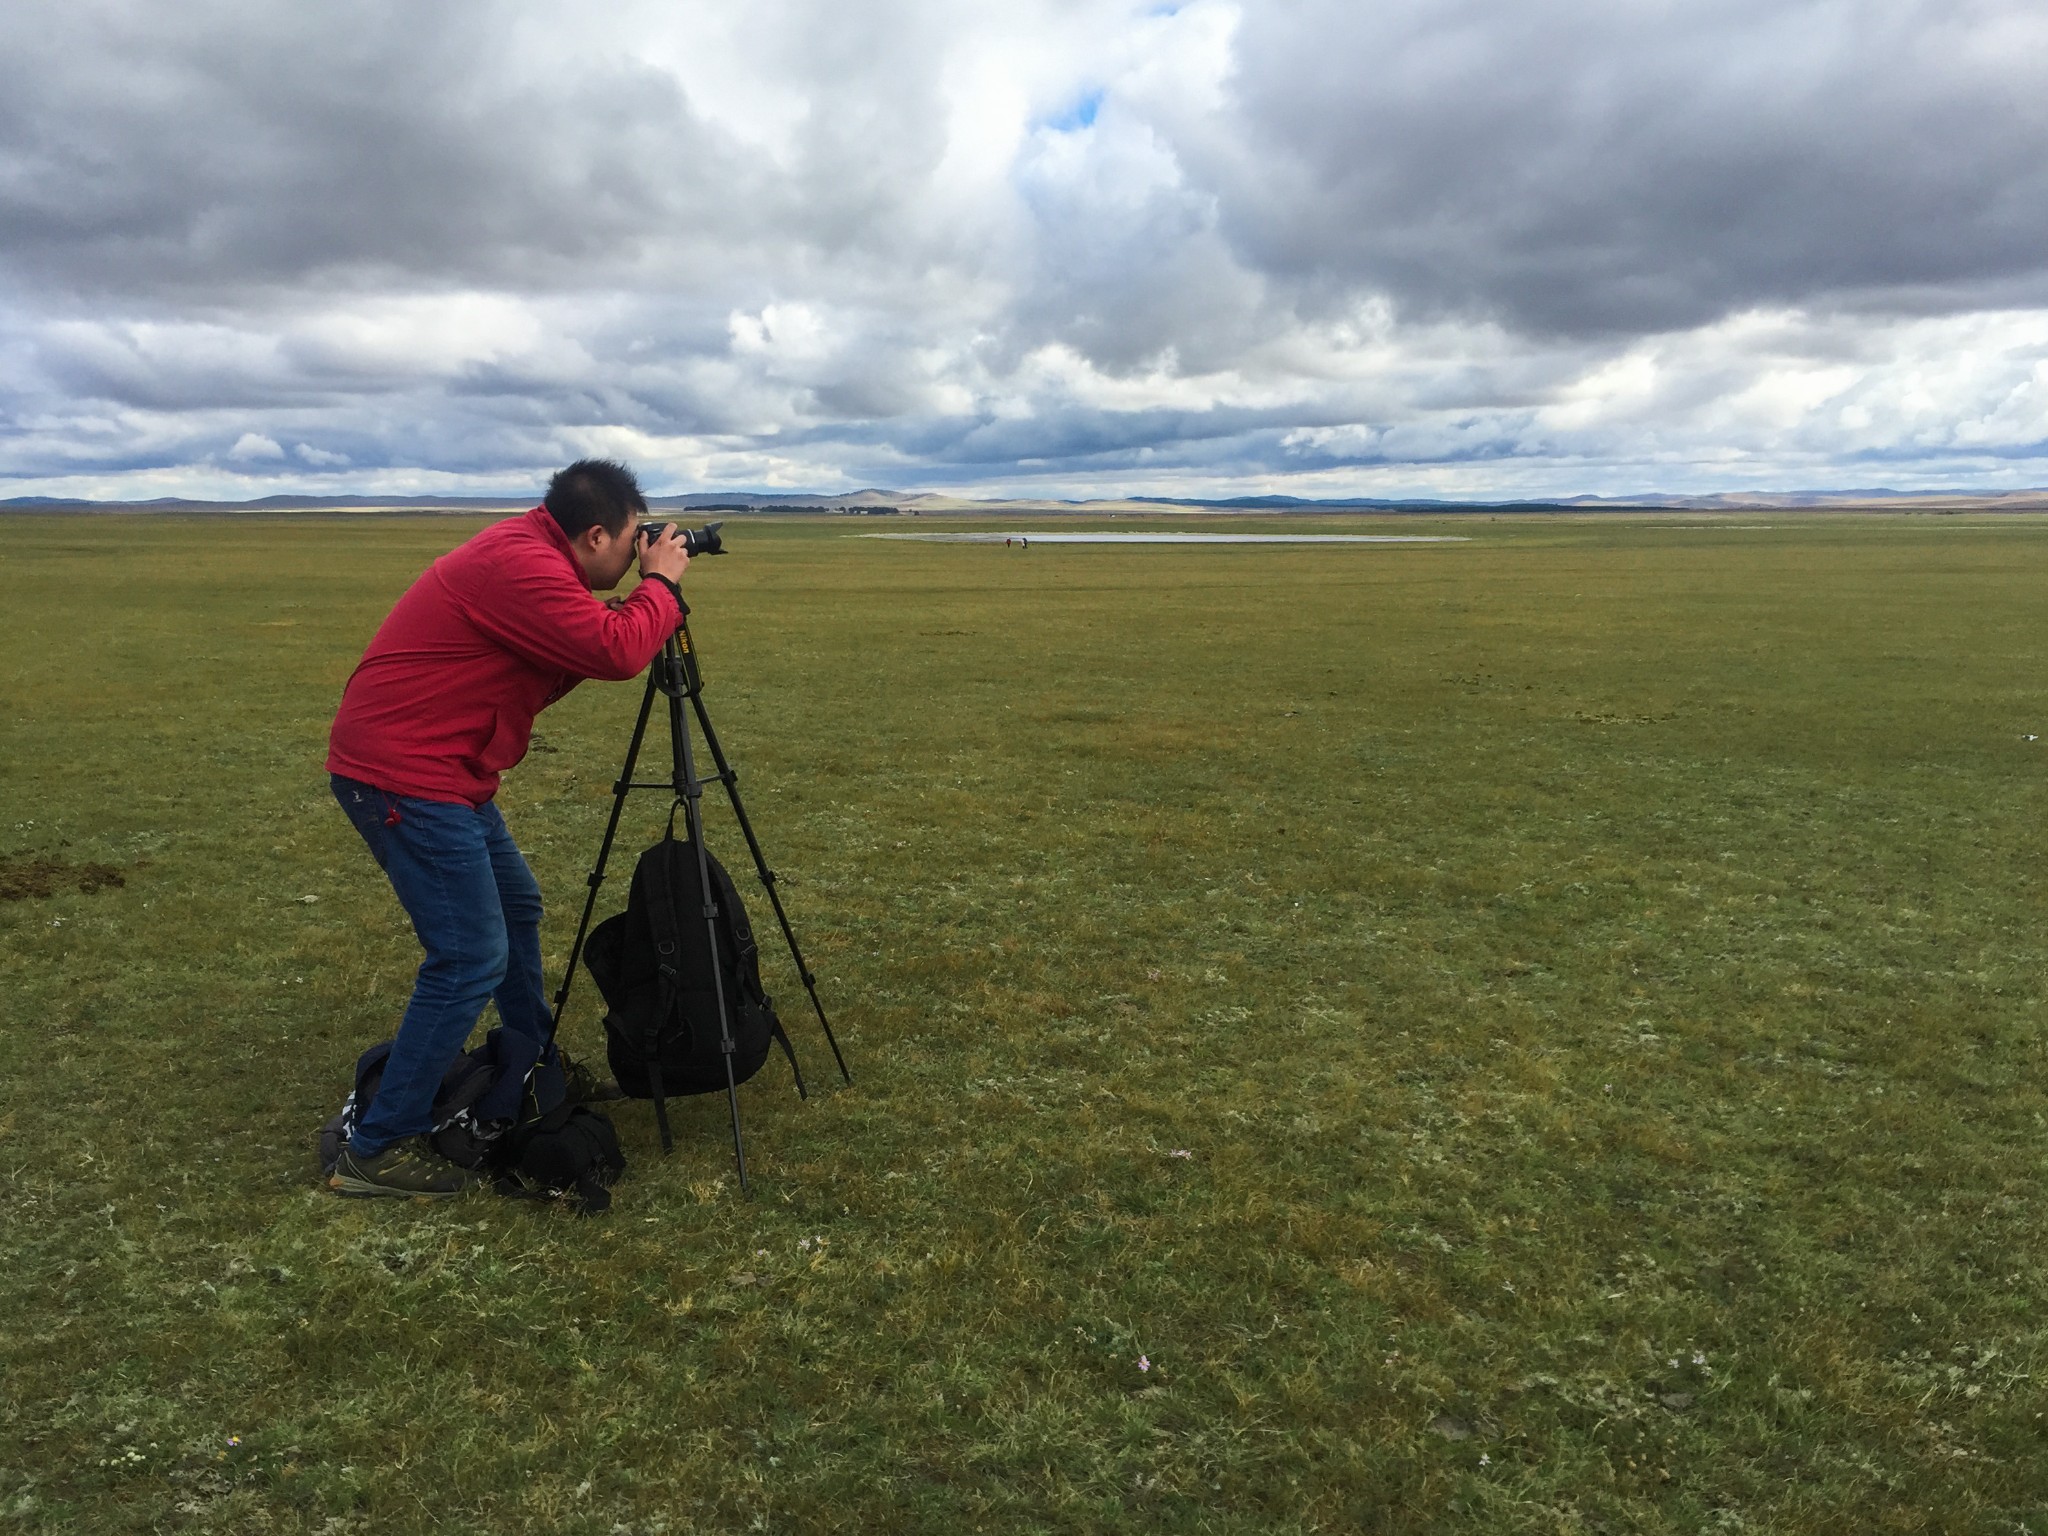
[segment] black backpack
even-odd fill
[[[733,1040],[731,1084],[749,1081],[767,1057],[772,1040],[788,1057],[800,1094],[804,1086],[794,1051],[760,980],[758,948],[740,896],[725,868],[707,851],[718,953],[715,959],[703,908],[697,844],[675,838],[672,818],[666,836],[640,857],[632,878],[627,908],[595,926],[585,944],[584,960],[606,1003],[607,1062],[625,1095],[655,1100],[659,1116],[665,1098],[725,1091],[728,1085],[718,1003],[721,982]]]

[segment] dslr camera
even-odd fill
[[[723,521],[710,523],[699,529],[683,529],[680,535],[687,554],[693,559],[703,555],[715,555],[724,553],[719,531]],[[642,543],[651,542],[663,536],[672,524],[665,522],[639,524],[638,534]]]

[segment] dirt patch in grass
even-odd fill
[[[19,855],[0,855],[0,901],[49,898],[65,888],[88,894],[124,887],[126,877],[112,865],[88,862],[74,865],[47,856]]]

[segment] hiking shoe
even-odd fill
[[[573,1104],[585,1104],[621,1100],[626,1096],[615,1078],[609,1077],[599,1079],[587,1066],[562,1052],[561,1061],[566,1087],[566,1101]]]
[[[458,1195],[485,1183],[482,1174],[463,1168],[432,1150],[424,1137],[415,1136],[392,1144],[377,1154],[361,1158],[350,1146],[344,1146],[327,1186],[343,1196],[440,1197]]]

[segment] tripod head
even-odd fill
[[[650,665],[650,684],[670,699],[697,701],[703,687],[686,615],[664,644],[662,651]]]

